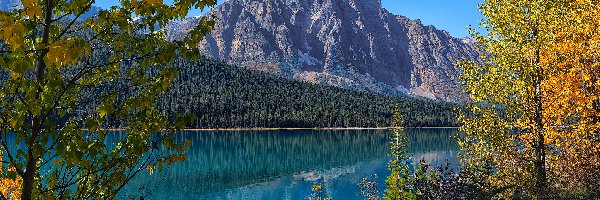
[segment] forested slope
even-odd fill
[[[209,59],[203,59],[198,62],[179,61],[176,65],[180,70],[178,78],[167,93],[162,96],[158,103],[159,108],[168,114],[172,118],[180,114],[195,115],[195,119],[190,128],[235,128],[268,127],[274,128],[289,127],[303,128],[322,127],[383,127],[390,126],[393,107],[398,104],[405,117],[405,126],[453,126],[457,124],[452,109],[457,104],[406,97],[392,97],[347,90],[335,87],[308,83],[286,79],[262,72],[230,65]]]

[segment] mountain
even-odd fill
[[[382,8],[380,0],[229,0],[205,15],[217,20],[213,31],[198,45],[204,54],[229,63],[278,74],[289,78],[365,91],[389,94],[407,93],[412,95],[448,101],[461,101],[466,98],[460,91],[460,85],[456,75],[458,71],[454,64],[463,59],[477,59],[479,54],[471,41],[454,38],[445,31],[439,30],[432,26],[425,26],[418,20],[412,20],[406,17],[395,15]],[[200,21],[197,16],[168,26],[169,35],[173,40],[182,36]]]
[[[96,16],[102,9],[102,8],[95,6],[91,6],[90,10],[89,10],[85,13],[81,15],[77,20],[84,21],[89,18]]]

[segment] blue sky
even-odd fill
[[[424,25],[434,25],[436,28],[448,31],[452,36],[460,38],[468,36],[467,29],[468,24],[474,27],[479,27],[479,21],[483,18],[477,8],[477,5],[484,0],[382,0],[383,7],[394,14],[403,15],[413,19],[420,19]],[[118,0],[97,0],[95,5],[105,8],[107,8],[118,3]],[[188,14],[191,16],[201,15],[200,11],[196,10]],[[166,0],[163,2],[167,3],[172,2],[172,0]],[[224,0],[217,1],[221,4]]]
[[[467,26],[471,25],[475,28],[479,27],[479,23],[483,17],[478,9],[478,4],[484,1],[482,0],[382,0],[383,7],[392,13],[406,16],[412,19],[420,19],[424,25],[434,25],[436,28],[448,31],[452,36],[460,38],[468,36]]]

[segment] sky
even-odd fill
[[[467,26],[470,25],[474,28],[479,27],[479,23],[483,18],[478,9],[478,4],[484,1],[482,0],[382,0],[382,6],[389,11],[394,14],[407,16],[412,19],[420,19],[423,25],[432,25],[439,29],[448,31],[453,37],[462,38],[468,36]]]
[[[467,26],[471,25],[475,28],[479,27],[479,22],[483,18],[478,10],[478,4],[484,0],[382,0],[383,7],[392,13],[398,15],[403,15],[413,19],[420,19],[424,25],[432,25],[439,29],[448,31],[453,37],[462,38],[468,36]],[[96,6],[107,8],[118,3],[118,0],[96,0]],[[195,16],[203,14],[198,10],[194,10],[188,16]],[[172,3],[172,0],[164,0],[165,3]],[[219,4],[225,1],[223,0],[218,0]]]

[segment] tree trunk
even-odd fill
[[[547,180],[545,164],[546,157],[545,152],[544,136],[542,132],[538,132],[537,139],[537,144],[535,148],[535,159],[534,163],[535,167],[535,185],[536,199],[546,199],[547,195]]]
[[[537,72],[534,83],[535,85],[534,103],[535,107],[535,116],[534,114],[535,122],[535,134],[534,151],[535,181],[535,193],[536,199],[545,199],[548,197],[547,190],[547,184],[546,165],[545,167],[546,160],[544,131],[543,116],[543,106],[542,97],[541,84],[543,77],[543,72],[540,66],[540,52],[537,48],[535,62],[538,66]],[[535,33],[537,34],[537,30]]]
[[[38,143],[38,138],[41,132],[44,120],[42,116],[32,116],[32,129],[30,141],[27,141],[27,149],[28,151],[26,159],[26,171],[24,172],[21,200],[29,200],[33,199],[33,194],[35,179],[37,172],[37,165],[38,155],[34,155],[33,150],[34,146]],[[50,36],[49,34],[52,21],[52,16],[53,0],[45,0],[44,23],[44,27],[42,35],[42,44],[45,46],[49,45],[50,41]],[[44,71],[46,67],[44,60],[44,58],[48,52],[48,50],[46,46],[37,57],[37,72],[36,76],[37,82],[41,85],[43,85],[44,79]],[[36,99],[40,99],[44,89],[41,87],[37,89]],[[43,106],[41,105],[32,105],[35,106]]]
[[[535,103],[536,104],[535,121],[536,125],[535,129],[536,135],[535,139],[536,139],[534,147],[535,155],[534,159],[535,171],[535,185],[536,199],[545,199],[548,197],[547,190],[547,179],[545,163],[546,162],[545,143],[544,133],[543,114],[541,96],[539,85],[538,85]]]
[[[26,170],[24,174],[23,181],[21,199],[24,200],[29,200],[33,199],[33,192],[35,180],[35,176],[37,172],[37,155],[34,155],[33,150],[34,146],[38,141],[38,137],[41,131],[41,122],[40,118],[36,117],[32,120],[32,134],[28,141],[26,145],[28,150],[26,160]]]
[[[25,173],[23,178],[23,182],[21,199],[24,200],[29,200],[33,199],[33,190],[35,178],[36,164],[36,160],[32,152],[29,152],[27,156],[27,164]]]

